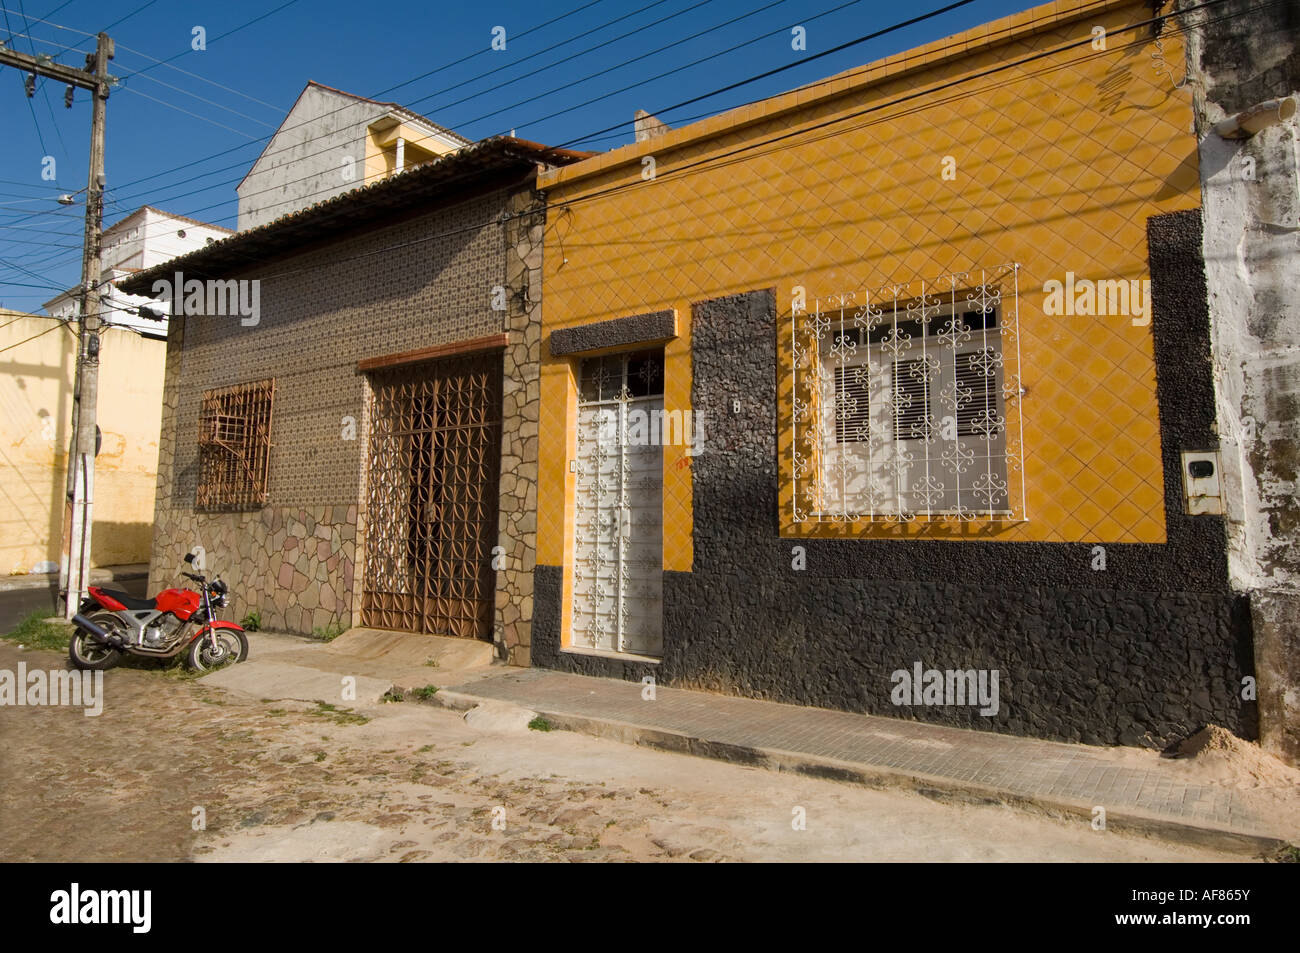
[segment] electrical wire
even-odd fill
[[[866,110],[844,117],[839,117],[822,125],[829,125],[872,112],[913,99],[920,96],[925,96],[957,84],[1013,68],[1038,59],[1089,44],[1092,38],[1089,39],[1044,51],[1016,61],[1002,65],[969,77],[965,77],[953,83],[920,91],[887,103],[877,104]],[[694,166],[707,162],[716,162],[741,153],[796,135],[804,135],[808,132],[822,127],[816,125],[811,129],[801,129],[776,138],[752,144],[721,156],[714,156],[689,166],[671,170],[667,174],[681,174]],[[1135,23],[1116,32],[1129,31],[1164,20],[1164,16]],[[628,186],[618,186],[613,189],[582,196],[580,200],[585,201],[594,199]],[[1191,8],[1186,12],[1218,5],[1225,0],[1210,0]],[[576,204],[578,200],[571,200],[565,203],[555,203],[552,207],[559,209]],[[440,235],[423,237],[415,241],[428,240],[450,233],[440,233]],[[461,231],[482,226],[478,225],[456,231]],[[403,247],[401,246],[390,246],[389,250],[393,247]],[[640,183],[631,183],[632,186]]]

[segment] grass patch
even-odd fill
[[[190,668],[184,659],[187,653],[183,652],[171,659],[163,660],[161,667],[162,673],[165,677],[180,681],[191,681],[210,673],[195,670]],[[133,657],[127,657],[122,660],[125,667],[134,667],[130,663],[138,660]],[[153,660],[140,658],[139,662],[152,662]]]
[[[423,664],[428,667],[439,668],[439,663],[438,659],[434,658],[428,658]]]
[[[348,630],[349,626],[340,620],[330,621],[326,626],[318,626],[313,628],[313,637],[320,641],[328,642],[332,641]]]
[[[405,701],[405,693],[400,689],[396,687],[391,687],[380,699],[385,703],[400,703]]]
[[[437,686],[431,684],[413,690],[412,693],[415,697],[426,701],[434,697],[439,690]]]
[[[329,703],[317,702],[315,708],[306,712],[310,715],[328,720],[340,725],[359,725],[368,723],[370,719],[367,717],[349,709],[341,709]]]
[[[2,636],[7,640],[17,643],[29,648],[53,651],[67,651],[73,627],[60,619],[51,619],[44,611],[37,611],[28,615],[10,632]]]
[[[245,615],[239,624],[247,631],[260,631],[262,623],[260,610],[252,609]]]
[[[528,728],[531,730],[547,732],[553,730],[553,726],[543,717],[539,715],[533,718],[528,724]]]
[[[433,746],[430,744],[426,744],[417,750],[417,753],[425,753],[433,750]]]

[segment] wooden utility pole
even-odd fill
[[[97,450],[97,399],[100,333],[100,297],[98,289],[102,271],[101,254],[106,107],[111,81],[107,70],[114,53],[113,41],[102,31],[97,37],[96,53],[87,55],[84,71],[53,62],[48,56],[28,56],[0,45],[0,65],[12,66],[33,76],[40,75],[68,85],[89,90],[92,94],[92,124],[85,217],[77,359],[72,424],[72,442],[67,463],[67,498],[63,527],[64,546],[60,572],[60,587],[65,618],[71,619],[84,596],[89,576],[93,514],[94,463]]]

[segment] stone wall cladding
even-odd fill
[[[208,567],[230,583],[234,599],[225,614],[238,620],[251,608],[259,609],[265,627],[305,633],[332,622],[359,623],[359,573],[366,523],[364,496],[369,394],[368,378],[356,372],[357,360],[509,332],[512,340],[505,353],[504,470],[514,477],[501,483],[502,536],[508,558],[497,617],[526,648],[535,526],[536,441],[540,328],[535,303],[526,311],[513,303],[529,268],[518,267],[519,227],[501,223],[502,213],[528,206],[535,194],[517,181],[500,190],[223,277],[261,280],[260,323],[244,328],[236,317],[175,318],[170,327],[150,587],[179,585],[183,555],[197,545],[205,549]],[[197,512],[194,507],[198,461],[197,428],[203,390],[272,377],[276,379],[268,505],[238,512]],[[505,312],[492,310],[493,287],[505,285],[510,306]],[[521,236],[540,247],[541,232],[530,225]],[[541,265],[532,251],[524,255],[534,272]],[[533,293],[537,298],[541,275],[532,273]]]
[[[1208,331],[1198,212],[1154,218],[1150,224],[1153,313],[1166,487],[1167,545],[1106,544],[1108,571],[1092,572],[1089,545],[1027,542],[782,539],[777,536],[775,298],[768,290],[697,304],[692,316],[692,406],[709,414],[711,430],[706,451],[694,459],[694,572],[664,574],[664,657],[658,665],[560,651],[562,573],[559,567],[538,566],[533,656],[535,664],[588,674],[635,679],[651,673],[664,684],[1075,742],[1163,746],[1213,721],[1251,738],[1256,734],[1256,705],[1240,700],[1242,677],[1253,672],[1248,603],[1228,590],[1222,520],[1181,514],[1179,449],[1215,447],[1207,349]],[[998,669],[1001,711],[990,719],[970,708],[934,706],[895,707],[890,701],[891,673],[917,663],[929,669]],[[792,546],[806,551],[807,569],[792,569]],[[742,399],[742,414],[728,412],[735,397]]]
[[[529,665],[533,606],[534,570],[536,559],[538,452],[540,400],[541,308],[540,298],[545,208],[533,194],[518,191],[511,199],[512,218],[506,230],[506,285],[511,291],[507,320],[511,339],[503,355],[503,413],[499,515],[499,542],[503,563],[497,574],[495,640],[497,656],[515,665]]]
[[[158,526],[162,539],[156,539],[150,582],[161,587],[189,585],[179,575],[184,555],[200,545],[204,550],[207,574],[218,574],[231,585],[231,603],[222,615],[237,622],[254,609],[260,613],[262,628],[304,633],[334,625],[350,626],[353,617],[357,546],[357,505],[338,505],[330,507],[288,508],[266,507],[253,511],[216,514],[172,509]],[[177,567],[169,578],[165,576],[167,566]]]

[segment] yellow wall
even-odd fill
[[[409,168],[453,151],[450,147],[408,123],[383,123],[374,125],[367,130],[364,172],[366,185],[393,173],[395,169],[396,141],[398,137],[404,138],[404,168]]]
[[[1151,330],[1127,317],[1055,317],[1043,313],[1044,283],[1070,272],[1093,279],[1147,279],[1146,218],[1200,205],[1190,92],[1172,88],[1183,61],[1182,43],[1167,28],[1163,43],[1168,72],[1155,65],[1150,31],[1116,32],[1150,16],[1146,4],[1128,2],[1052,3],[766,101],[540,176],[550,202],[544,268],[544,331],[663,309],[677,309],[679,337],[667,345],[666,405],[669,410],[690,408],[690,304],[727,294],[776,288],[778,363],[788,366],[792,287],[803,286],[809,298],[1018,262],[1027,522],[995,525],[792,524],[783,505],[781,534],[980,536],[1011,540],[1164,542],[1163,489]],[[573,482],[567,466],[576,396],[569,359],[543,358],[537,561],[553,566],[567,562]],[[665,570],[691,570],[691,476],[681,447],[666,447],[664,483]],[[1025,56],[1084,40],[1084,46],[981,78],[974,75]],[[1107,51],[1091,48],[1093,25],[1108,29]],[[956,181],[941,179],[944,156],[956,159]],[[656,160],[656,180],[642,181],[645,156]],[[782,140],[728,157],[727,152],[780,136]],[[788,502],[788,466],[782,453],[783,484]]]
[[[59,563],[76,349],[74,335],[50,318],[0,311],[0,572],[7,574],[30,572],[42,562]],[[147,562],[149,557],[158,451],[165,342],[141,338],[133,332],[109,329],[102,339],[98,418],[103,437],[96,468],[92,566]]]

